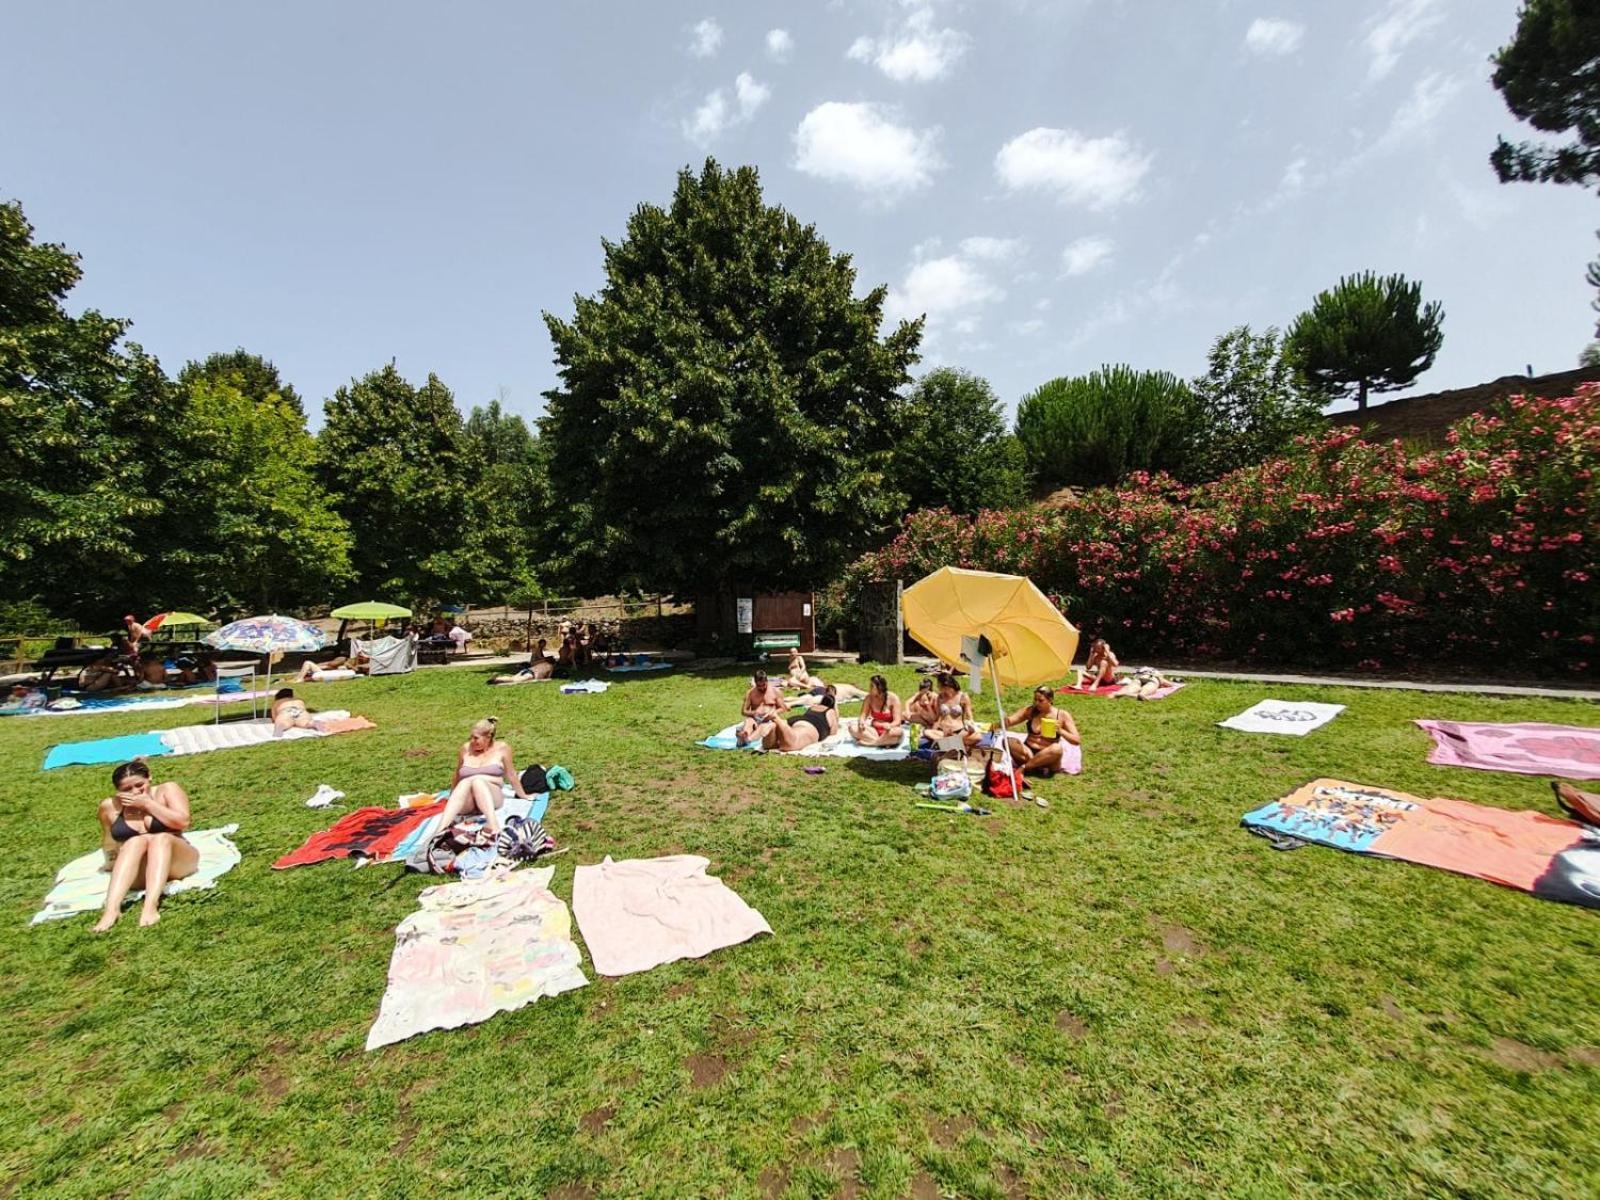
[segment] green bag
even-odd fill
[[[570,771],[562,766],[557,765],[549,768],[546,773],[547,786],[551,791],[562,790],[572,790],[575,786],[574,780]]]

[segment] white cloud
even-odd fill
[[[901,29],[883,38],[858,37],[846,51],[849,58],[875,65],[884,75],[897,82],[927,82],[944,77],[965,53],[969,43],[967,35],[955,29],[935,27],[931,8],[919,8],[912,12]]]
[[[1026,242],[1020,238],[1003,238],[988,236],[975,236],[964,239],[960,244],[961,253],[970,258],[998,262],[1008,261],[1019,257],[1026,251]]]
[[[1291,54],[1301,46],[1305,29],[1303,25],[1292,21],[1274,18],[1256,18],[1248,28],[1245,37],[1245,47],[1254,53],[1265,56],[1281,56]]]
[[[1075,240],[1064,249],[1062,261],[1064,273],[1069,276],[1080,276],[1088,273],[1110,260],[1114,251],[1114,244],[1110,239],[1100,236],[1088,236]]]
[[[795,132],[795,167],[803,173],[834,182],[842,182],[886,198],[930,184],[934,171],[945,165],[937,149],[938,129],[918,130],[896,123],[894,111],[872,103],[824,102],[805,115]]]
[[[737,76],[735,83],[735,91],[741,118],[745,120],[751,119],[755,113],[770,97],[770,88],[757,82],[747,71]]]
[[[682,123],[682,130],[686,138],[697,145],[706,147],[730,127],[749,122],[770,96],[770,88],[756,81],[747,71],[736,77],[732,102],[726,89],[716,89],[707,96],[691,117]]]
[[[1387,150],[1427,130],[1450,103],[1463,86],[1460,79],[1437,72],[1432,72],[1417,80],[1409,96],[1394,113],[1389,124],[1377,142],[1377,148]]]
[[[786,62],[792,53],[794,44],[793,39],[787,30],[780,28],[771,29],[766,35],[765,43],[768,55],[777,62]]]
[[[1046,321],[1035,318],[1015,323],[1011,327],[1012,331],[1019,336],[1031,336],[1043,331],[1046,326]]]
[[[721,27],[714,19],[705,18],[692,27],[689,53],[694,57],[707,58],[715,55],[723,43],[724,33]]]
[[[1443,21],[1439,0],[1392,0],[1387,10],[1369,21],[1365,44],[1369,57],[1369,79],[1379,79],[1388,75],[1397,64],[1403,50]]]
[[[1073,130],[1040,127],[1019,135],[1002,146],[995,159],[996,176],[1010,191],[1037,188],[1055,192],[1060,202],[1084,205],[1095,210],[1110,208],[1134,198],[1153,160],[1120,133],[1100,138],[1089,138]]]
[[[926,315],[930,326],[945,324],[952,332],[968,335],[977,328],[974,310],[1003,299],[1005,293],[972,262],[961,255],[949,255],[915,262],[900,286],[892,288],[885,303],[885,315],[891,322]]]

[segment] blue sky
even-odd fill
[[[1497,133],[1523,137],[1489,83],[1488,55],[1514,31],[1515,0],[1173,0],[835,0],[831,3],[424,3],[120,4],[33,0],[8,12],[8,117],[0,129],[0,195],[21,200],[40,236],[82,252],[86,276],[72,303],[134,319],[134,335],[174,373],[185,360],[239,345],[273,359],[314,408],[339,385],[392,359],[414,380],[437,371],[465,409],[504,394],[513,409],[532,417],[556,378],[540,310],[570,314],[572,295],[600,285],[600,238],[617,237],[634,205],[668,198],[677,169],[705,158],[760,167],[766,191],[855,258],[863,287],[889,283],[891,312],[930,315],[925,364],[959,364],[988,377],[1009,406],[1043,380],[1116,362],[1195,375],[1213,338],[1235,324],[1284,325],[1344,273],[1405,272],[1446,308],[1444,349],[1418,390],[1468,385],[1513,372],[1569,369],[1594,330],[1583,266],[1597,249],[1594,196],[1554,185],[1499,185],[1486,161]]]

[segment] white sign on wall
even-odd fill
[[[753,598],[736,598],[736,613],[737,631],[742,634],[753,633]]]

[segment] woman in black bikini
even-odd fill
[[[111,872],[104,912],[93,931],[104,932],[118,921],[123,901],[142,873],[145,891],[139,924],[146,927],[159,922],[158,904],[166,883],[192,874],[199,868],[199,851],[182,836],[190,823],[189,800],[182,786],[172,781],[152,786],[150,770],[142,760],[134,760],[118,766],[111,776],[117,794],[100,802],[99,811],[106,870]]]
[[[838,732],[839,727],[835,688],[828,684],[819,699],[804,712],[788,721],[780,719],[771,721],[767,726],[762,741],[762,749],[792,752],[817,743]]]
[[[1024,734],[1010,734],[1012,756],[1025,774],[1049,777],[1060,768],[1066,744],[1081,744],[1080,734],[1070,713],[1054,704],[1054,690],[1048,686],[1040,686],[1035,691],[1031,704],[1009,715],[1005,722],[1007,727],[1025,726]]]

